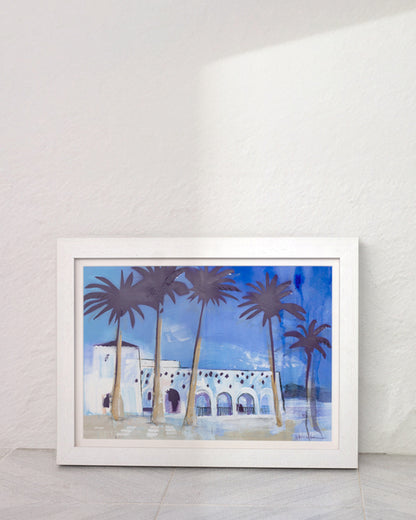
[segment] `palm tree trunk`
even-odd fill
[[[117,343],[116,351],[115,374],[114,383],[112,395],[112,399],[111,412],[114,420],[120,420],[124,418],[124,407],[122,398],[121,393],[121,366],[122,344],[122,337],[120,329],[120,318],[117,325],[117,337],[116,339]]]
[[[275,411],[276,419],[276,423],[278,427],[282,426],[282,419],[280,409],[280,405],[278,395],[276,380],[275,355],[274,357],[274,345],[272,327],[271,319],[269,318],[268,323],[269,321],[269,332],[270,338],[269,355],[270,363],[272,374],[271,380]]]
[[[310,389],[309,394],[309,402],[310,416],[311,422],[313,429],[322,435],[322,432],[319,425],[317,417],[316,389],[315,384],[314,371],[314,367],[312,361],[312,353],[311,356],[311,366],[309,376],[310,381],[309,384]]]
[[[306,376],[305,380],[306,398],[308,404],[309,404],[310,398],[310,390],[309,377],[311,365],[311,362],[312,358],[311,353],[308,352],[307,355],[307,361]]]
[[[153,399],[152,422],[155,424],[161,424],[165,422],[163,399],[163,395],[161,391],[161,379],[160,375],[161,371],[161,336],[162,320],[160,317],[160,308],[157,309],[156,332],[155,357],[154,370]]]
[[[307,352],[307,364],[305,380],[306,398],[307,405],[306,418],[306,420],[305,425],[307,429],[308,411],[310,408],[311,389],[310,386],[310,372],[311,366],[312,356],[310,352]],[[309,430],[308,432],[308,438],[309,436]]]
[[[197,382],[198,368],[199,361],[200,355],[201,344],[201,340],[200,336],[202,320],[205,304],[203,301],[201,308],[200,317],[195,341],[193,358],[191,378],[190,383],[187,404],[186,414],[184,420],[184,425],[196,425],[197,419],[195,412],[195,398]]]

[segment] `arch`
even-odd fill
[[[165,412],[169,414],[173,414],[180,413],[181,405],[180,395],[179,395],[178,391],[172,388],[171,388],[166,391],[165,396]]]
[[[195,407],[197,416],[212,416],[211,398],[209,394],[203,390],[196,393],[195,398]]]
[[[237,402],[241,395],[246,394],[250,395],[252,398],[254,402],[254,414],[258,414],[260,408],[259,405],[259,396],[255,390],[254,389],[245,387],[246,388],[241,388],[234,400],[235,404],[234,409],[237,410]]]
[[[223,416],[232,415],[232,400],[231,395],[227,392],[221,392],[217,397],[217,416]]]
[[[273,413],[273,399],[271,393],[267,392],[263,392],[260,399],[260,414],[268,415]]]
[[[237,413],[241,415],[254,415],[256,411],[254,397],[250,393],[244,392],[239,395],[237,402],[237,406],[236,404]]]

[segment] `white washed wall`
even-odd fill
[[[55,446],[55,239],[60,236],[173,235],[361,236],[360,361],[360,451],[415,453],[414,433],[416,425],[414,369],[416,363],[414,283],[415,235],[415,123],[416,1],[404,0],[328,1],[284,0],[179,1],[19,1],[2,3],[0,20],[1,56],[0,109],[1,268],[2,404],[0,446],[49,447]]]

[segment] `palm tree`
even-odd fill
[[[296,326],[302,331],[302,335],[299,331],[294,330],[286,332],[284,336],[289,337],[293,337],[298,340],[290,346],[290,349],[299,348],[303,348],[306,354],[307,358],[306,374],[305,379],[306,398],[310,411],[312,425],[315,430],[321,433],[316,416],[316,401],[314,392],[312,392],[313,384],[310,374],[312,363],[313,352],[316,350],[326,359],[326,353],[321,344],[331,349],[331,344],[327,338],[318,335],[324,330],[331,327],[329,324],[323,324],[315,328],[317,320],[313,320],[307,329],[302,325]],[[307,415],[306,413],[305,424],[308,434],[309,434],[307,427]]]
[[[288,303],[281,301],[293,292],[288,288],[292,282],[288,281],[278,284],[278,275],[276,274],[270,279],[269,274],[266,272],[265,283],[256,280],[257,286],[250,283],[246,284],[255,291],[249,291],[242,299],[248,300],[238,306],[240,307],[249,306],[240,316],[240,318],[252,319],[262,312],[262,327],[268,324],[270,340],[269,349],[269,357],[272,374],[271,378],[277,426],[282,426],[282,421],[277,390],[274,345],[272,326],[272,319],[275,315],[281,323],[281,312],[286,311],[301,320],[305,320],[303,313],[307,312],[300,306],[294,303]]]
[[[186,295],[189,291],[185,283],[175,280],[184,270],[171,266],[156,266],[154,267],[133,267],[134,270],[141,275],[141,279],[137,282],[136,286],[144,300],[143,303],[156,311],[156,332],[155,347],[154,370],[153,396],[152,422],[157,425],[165,422],[163,402],[163,397],[160,386],[161,350],[161,338],[162,320],[160,316],[162,314],[164,301],[166,296],[170,297],[174,304],[176,301],[175,294],[181,296]]]
[[[201,345],[201,339],[200,337],[202,321],[205,308],[210,302],[215,305],[219,306],[221,302],[227,303],[227,298],[238,299],[229,293],[233,291],[240,292],[240,290],[234,285],[236,281],[229,277],[235,272],[233,270],[217,266],[210,269],[206,266],[202,268],[185,268],[186,277],[191,284],[191,294],[188,298],[189,301],[197,300],[201,305],[201,309],[195,341],[192,368],[185,419],[183,424],[190,425],[196,425],[195,402],[195,397],[197,381],[197,376]]]
[[[120,327],[121,318],[128,312],[132,328],[135,324],[135,319],[134,312],[137,312],[144,320],[144,316],[139,306],[141,302],[138,298],[139,294],[133,283],[133,275],[131,272],[125,281],[124,276],[122,269],[121,274],[119,287],[113,284],[109,279],[99,276],[94,277],[103,283],[92,283],[87,285],[85,289],[98,289],[88,293],[84,296],[84,316],[95,312],[94,320],[108,312],[110,313],[108,324],[117,323],[116,340],[116,352],[115,373],[112,394],[112,399],[111,412],[114,419],[119,420],[124,417],[124,409],[120,386],[121,378],[121,363],[122,337]]]

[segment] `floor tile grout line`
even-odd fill
[[[163,494],[160,500],[159,506],[157,510],[155,515],[154,520],[157,520],[163,501],[166,495],[170,484],[176,471],[176,467],[175,469],[174,467],[171,475],[169,479]]]
[[[213,503],[193,502],[183,503],[181,502],[175,503],[166,502],[160,505],[174,507],[180,506],[181,507],[193,507],[197,506],[206,507],[217,507],[232,509],[242,508],[261,509],[267,509],[270,507],[266,505],[260,506],[256,503],[243,503],[235,504]]]
[[[365,504],[364,493],[362,484],[361,479],[359,467],[357,469],[359,488],[360,490],[361,504],[363,512],[363,516],[364,520],[366,520],[366,513]]]
[[[108,502],[98,501],[65,501],[59,500],[53,501],[37,500],[35,501],[31,501],[20,505],[30,507],[30,506],[49,505],[74,506],[98,505],[109,506],[134,506],[138,505],[143,506],[158,506],[162,503],[160,501],[152,502],[133,502],[129,501],[127,502],[123,500],[117,501]],[[0,504],[0,512],[4,508]],[[174,505],[186,505],[184,504],[171,504]]]

